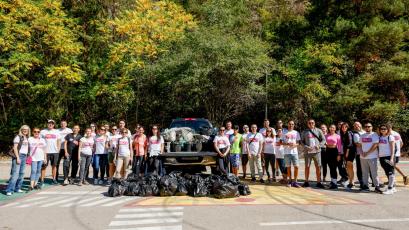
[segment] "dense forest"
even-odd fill
[[[94,122],[114,122],[121,118],[132,124],[166,124],[174,117],[207,117],[217,125],[230,118],[238,123],[262,122],[267,104],[269,119],[293,119],[301,125],[309,116],[326,123],[338,121],[369,120],[377,124],[390,120],[402,131],[406,132],[409,126],[408,94],[409,90],[409,0],[210,0],[0,0],[0,141],[8,141],[23,123],[43,127],[47,118],[67,119],[70,124],[77,123],[84,125]]]

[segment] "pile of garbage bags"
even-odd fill
[[[214,175],[198,174],[192,175],[179,172],[172,172],[169,174],[161,177],[157,175],[149,175],[144,177],[140,177],[134,174],[129,174],[126,180],[114,179],[108,190],[108,196],[113,197],[125,195],[128,196],[140,196],[144,197],[149,196],[184,196],[203,197],[208,196],[220,199],[237,197],[241,195],[245,196],[251,194],[251,192],[248,185],[240,182],[239,178],[232,174],[219,176],[220,175]]]

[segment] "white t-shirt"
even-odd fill
[[[365,132],[365,133],[360,136],[360,141],[362,145],[362,148],[363,152],[367,152],[372,146],[374,144],[380,143],[379,142],[379,138],[378,134],[374,132],[368,133]],[[374,159],[378,158],[378,148],[375,149],[375,150],[370,153],[365,157],[361,154],[361,158],[366,159]]]
[[[354,132],[353,137],[353,139],[354,143],[358,143],[362,144],[360,138],[361,135],[365,133],[365,132],[361,130],[362,131],[357,132],[359,133]],[[362,153],[362,149],[359,147],[355,148],[357,149],[357,155],[363,154]]]
[[[299,132],[295,130],[290,130],[292,131],[288,131],[284,136],[283,134],[283,142],[287,144],[290,143],[291,143],[295,144],[301,140]],[[284,154],[298,154],[298,150],[297,146],[291,146],[285,145],[284,150]]]
[[[242,154],[248,154],[247,151],[247,135],[249,134],[242,134]]]
[[[395,142],[395,146],[396,150],[395,151],[395,155],[396,157],[400,157],[401,155],[401,143],[402,141],[401,136],[398,132],[394,131],[392,131],[391,134],[394,138]]]
[[[87,138],[85,137],[81,138],[80,141],[82,147],[81,148],[81,153],[87,155],[92,155],[94,143],[94,139],[92,136]]]
[[[264,138],[263,137],[261,133],[255,133],[257,134],[249,133],[247,136],[247,141],[249,149],[249,153],[253,155],[257,155],[259,153],[260,147],[261,149],[260,143],[262,143]]]
[[[164,140],[162,136],[161,135],[159,141],[157,137],[158,136],[150,136],[148,142],[148,148],[149,156],[158,156],[161,152],[161,145],[164,144]]]
[[[264,137],[264,141],[263,143],[264,147],[264,151],[262,152],[269,154],[275,154],[275,147],[274,149],[276,142],[276,138],[274,137],[275,138],[270,137],[266,137],[265,139]]]
[[[316,147],[317,146],[321,147],[320,144],[320,143],[311,132],[308,131],[307,137],[308,139],[309,147],[313,149],[311,150],[306,151],[309,153],[318,153],[316,152],[321,150],[317,150]]]
[[[28,143],[29,145],[27,137],[23,137],[23,141],[21,147],[19,151],[19,154],[26,154],[27,156],[28,150]],[[13,143],[15,144],[19,144],[20,142],[20,136],[18,135],[14,138]]]
[[[224,136],[216,135],[213,141],[215,143],[216,143],[217,148],[219,149],[228,148],[226,147],[230,146],[230,142],[228,137],[226,135]]]
[[[114,151],[117,145],[117,141],[119,137],[120,139],[122,136],[118,134],[114,134],[116,135],[111,135],[108,140],[109,140],[109,146],[111,147],[109,147],[111,151]]]
[[[282,138],[280,138],[276,137],[275,140],[275,150],[276,158],[283,159],[284,157],[284,147],[281,142],[282,140]]]
[[[45,139],[47,144],[47,148],[46,150],[47,154],[58,153],[59,153],[60,149],[61,146],[57,146],[57,141],[60,140],[61,140],[59,131],[55,129],[49,130],[50,129],[45,129],[40,132],[41,137]]]
[[[130,147],[131,143],[130,142],[130,138],[126,137],[120,137],[120,138],[116,140],[119,140],[118,153],[119,156],[130,156]]]
[[[228,140],[230,141],[230,138],[233,134],[234,136],[234,130],[232,129],[229,130],[225,129],[225,133],[224,133]]]
[[[95,154],[106,154],[107,152],[106,145],[107,140],[108,142],[108,136],[104,135],[105,136],[96,135],[94,139],[95,143]]]
[[[266,128],[262,128],[259,130],[259,134],[260,132],[265,138],[266,134],[266,130],[268,130]],[[270,128],[272,129],[272,135],[275,136],[277,135],[275,129],[274,128]]]
[[[40,137],[40,138],[37,139],[33,137],[30,137],[28,140],[30,147],[30,154],[32,158],[32,161],[44,161],[45,155],[44,151],[46,148],[46,143],[45,139]]]
[[[59,129],[58,130],[60,135],[61,141],[61,149],[64,149],[65,137],[68,134],[73,133],[72,129],[68,128],[63,129],[61,128]]]
[[[380,136],[379,139],[379,143],[378,147],[379,153],[379,157],[391,156],[390,142],[394,141],[394,137],[391,135],[387,135],[389,136]]]

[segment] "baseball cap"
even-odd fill
[[[55,125],[55,121],[52,119],[48,119],[48,122],[46,123],[54,123]]]

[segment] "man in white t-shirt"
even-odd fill
[[[217,158],[217,163],[218,163],[217,167],[221,174],[228,174],[228,162],[227,160],[230,149],[230,141],[225,132],[226,131],[225,127],[220,127],[219,130],[219,134],[215,136],[214,141],[213,139],[214,147],[215,151],[218,153]]]
[[[362,130],[362,126],[360,122],[356,121],[353,125],[354,129],[352,132],[353,132],[353,144],[355,145],[356,149],[356,158],[355,156],[356,163],[356,167],[357,177],[360,184],[360,188],[362,189],[363,188],[362,171],[360,154],[362,153],[362,146],[360,142],[360,136],[366,132]]]
[[[45,139],[47,144],[46,148],[47,156],[47,165],[51,163],[52,170],[53,184],[58,184],[56,176],[56,169],[59,153],[61,146],[61,142],[60,133],[58,130],[54,129],[55,125],[55,121],[51,119],[47,121],[47,129],[45,129],[40,132],[40,136]],[[45,178],[46,167],[43,167],[41,171],[41,186],[45,185],[44,184],[44,176]]]
[[[360,136],[360,140],[362,151],[361,156],[360,154],[362,172],[363,176],[363,186],[361,191],[369,192],[369,188],[368,183],[369,176],[370,174],[375,185],[375,192],[382,193],[379,187],[379,181],[377,171],[378,170],[377,163],[379,153],[378,152],[379,137],[378,134],[372,131],[373,128],[371,123],[366,123],[364,127],[366,132]]]
[[[61,143],[61,147],[59,153],[59,155],[56,168],[56,177],[58,182],[59,172],[59,166],[62,159],[66,159],[65,155],[65,151],[64,147],[65,143],[65,137],[69,134],[73,133],[72,129],[67,127],[67,121],[65,120],[61,120],[60,125],[60,129],[59,127],[58,131],[60,135]]]
[[[298,131],[294,130],[295,124],[296,123],[292,120],[291,119],[288,123],[288,132],[283,136],[284,154],[284,159],[287,170],[288,183],[287,187],[294,187],[299,188],[300,186],[298,183],[298,169],[299,165],[298,148],[301,139]],[[294,178],[292,181],[291,165],[293,165],[294,169]]]
[[[263,128],[260,129],[259,132],[260,133],[265,137],[266,135],[266,130],[270,128],[272,129],[272,135],[275,136],[277,135],[275,129],[270,127],[270,121],[268,119],[264,119]]]
[[[262,148],[263,138],[262,134],[258,133],[257,130],[257,125],[252,123],[251,128],[251,133],[248,134],[246,138],[247,143],[247,147],[246,145],[249,160],[252,182],[256,182],[255,171],[255,167],[257,167],[258,175],[259,175],[259,179],[261,183],[264,183],[262,169],[261,160]]]
[[[403,181],[405,186],[406,185],[409,183],[407,175],[398,167],[399,159],[401,155],[401,149],[403,146],[403,141],[400,134],[392,129],[392,124],[388,123],[387,126],[389,130],[389,131],[394,138],[395,144],[395,168],[403,177]]]
[[[247,136],[250,132],[249,133],[249,129],[248,125],[244,125],[243,128],[242,142],[241,146],[242,146],[241,160],[243,171],[243,177],[241,178],[245,179],[247,170],[248,157],[247,148]]]
[[[233,126],[232,128],[232,123],[231,121],[227,121],[226,124],[226,126],[224,134],[230,141],[231,139],[231,137],[234,133]]]

